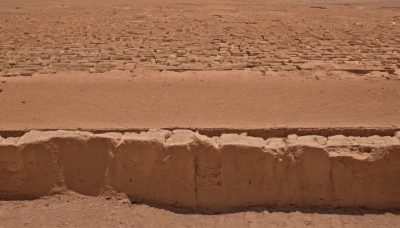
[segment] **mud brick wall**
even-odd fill
[[[339,135],[326,137],[312,135],[306,136],[291,135],[286,138],[270,138],[266,139],[235,134],[225,134],[214,137],[209,137],[187,130],[152,130],[139,133],[111,133],[97,134],[75,131],[31,131],[20,137],[0,138],[0,199],[30,199],[70,190],[87,195],[100,195],[111,190],[125,193],[132,201],[216,212],[221,212],[253,206],[287,206],[364,207],[374,209],[400,208],[400,141],[399,133],[395,136],[347,137]]]

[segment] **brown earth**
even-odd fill
[[[283,127],[323,128],[332,127],[381,127],[400,128],[400,80],[381,80],[368,77],[356,77],[342,73],[328,77],[325,72],[313,72],[305,75],[293,73],[264,76],[260,73],[243,71],[213,72],[185,72],[181,73],[165,72],[145,72],[133,78],[126,72],[116,71],[102,74],[88,74],[80,72],[59,73],[55,75],[36,75],[32,77],[16,77],[0,79],[7,82],[0,84],[3,90],[0,94],[0,130],[49,129],[111,129],[184,127],[189,128],[220,128],[237,129]]]
[[[399,139],[393,135],[400,127],[400,5],[398,1],[363,1],[359,0],[305,1],[286,0],[278,1],[170,1],[89,0],[79,1],[20,1],[0,0],[0,136],[0,198],[5,199],[43,198],[30,201],[0,201],[0,227],[27,227],[65,226],[73,227],[146,226],[225,226],[260,227],[264,226],[399,227],[399,212],[394,209],[400,209]],[[139,132],[151,128],[180,128],[199,129],[208,136],[186,131],[161,131]],[[29,131],[33,129],[82,129],[109,133]],[[228,212],[232,210],[247,211],[217,215],[201,215],[200,212]],[[243,133],[250,135],[221,134],[226,132]],[[352,207],[348,209],[331,209],[337,207]],[[360,207],[381,210],[356,209]]]
[[[131,204],[123,195],[113,195],[102,197],[89,197],[70,193],[58,195],[31,201],[0,201],[0,227],[52,227],[228,227],[333,227],[361,227],[365,228],[386,227],[397,227],[400,222],[399,211],[392,211],[384,212],[361,209],[339,209],[331,210],[314,208],[298,210],[291,208],[254,208],[248,211],[217,215],[190,214],[184,211],[172,211],[148,206],[141,204]]]

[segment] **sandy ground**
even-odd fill
[[[120,227],[244,227],[383,227],[399,227],[400,217],[397,211],[380,212],[357,209],[324,210],[318,209],[304,209],[300,211],[294,208],[276,208],[272,209],[260,208],[244,212],[216,215],[193,214],[189,212],[168,210],[130,203],[124,196],[112,196],[103,198],[89,197],[73,194],[66,194],[29,201],[0,201],[0,227]]]
[[[20,1],[0,0],[0,130],[17,130],[46,128],[85,129],[112,128],[208,127],[239,128],[301,127],[400,127],[400,32],[399,1],[351,1],[347,0],[317,1],[306,0],[262,1],[180,1],[172,0],[133,1],[64,1]],[[306,210],[302,212],[288,209],[260,210],[218,215],[189,214],[133,204],[122,197],[100,198],[67,194],[30,201],[0,201],[0,227],[119,227],[186,227],[221,226],[250,227],[281,226],[298,227],[307,226],[330,227],[400,227],[399,212],[382,212],[358,210]]]
[[[186,72],[182,73],[166,72],[159,72],[142,73],[134,78],[130,73],[117,71],[100,74],[88,74],[84,72],[66,72],[53,75],[36,75],[32,77],[0,77],[0,87],[2,91],[0,95],[0,126],[1,130],[42,129],[65,129],[133,128],[194,127],[215,128],[219,127],[232,128],[304,127],[400,127],[400,80],[382,80],[366,77],[354,77],[344,78],[343,73],[336,77],[328,77],[322,72],[307,73],[307,76],[291,73],[285,76],[264,75],[250,71],[206,72]]]
[[[398,1],[349,1],[345,0],[319,1],[208,1],[125,1],[65,1],[17,1],[1,0],[0,5],[0,103],[0,130],[14,130],[38,128],[136,128],[191,127],[257,128],[280,127],[399,127],[400,99],[399,87],[400,77],[400,22]],[[271,77],[277,74],[287,77]]]

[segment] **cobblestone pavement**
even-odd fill
[[[60,71],[81,70],[91,72],[103,72],[111,70],[126,70],[143,69],[181,71],[194,70],[226,70],[250,68],[259,71],[279,71],[336,70],[364,74],[375,71],[385,72],[391,75],[399,74],[400,64],[400,3],[386,4],[293,3],[287,4],[228,2],[203,1],[187,3],[170,2],[166,3],[122,3],[82,4],[67,2],[49,2],[45,4],[0,1],[0,76],[29,76],[35,73],[53,73]]]

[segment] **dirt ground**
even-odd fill
[[[399,3],[395,1],[227,1],[134,1],[76,1],[16,1],[2,0],[0,4],[0,77],[0,130],[76,128],[92,129],[99,128],[221,127],[230,128],[309,127],[396,127],[400,125],[400,92],[400,30]]]
[[[323,72],[315,72],[304,75],[292,73],[288,75],[271,75],[265,76],[256,72],[231,71],[223,72],[153,72],[135,77],[126,72],[117,71],[100,74],[93,74],[70,72],[61,72],[54,75],[35,75],[31,77],[12,77],[0,79],[6,82],[1,84],[0,102],[3,107],[0,111],[0,130],[46,129],[124,129],[132,127],[142,128],[189,127],[218,128],[255,128],[290,127],[400,127],[400,80],[381,80],[364,76],[345,78],[345,73],[329,77]]]
[[[134,1],[78,1],[17,1],[2,0],[0,4],[0,77],[0,129],[7,130],[42,128],[119,128],[197,127],[258,128],[279,126],[299,127],[399,127],[400,98],[400,28],[399,3],[395,1],[235,1]]]
[[[0,0],[0,130],[59,129],[104,129],[184,127],[225,128],[312,127],[400,127],[400,2],[395,0],[378,1],[348,0],[313,1],[309,0],[258,1],[236,0],[232,1],[190,0],[112,1],[106,0],[96,1]],[[235,213],[208,215],[170,208],[166,209],[132,203],[123,196],[86,197],[73,192],[29,201],[0,201],[0,227],[271,227],[400,227],[399,211],[371,211],[360,209],[341,209],[257,208]]]
[[[70,193],[63,195],[47,197],[32,201],[0,201],[0,227],[121,227],[245,227],[399,227],[400,221],[399,211],[380,212],[357,209],[339,209],[335,210],[307,209],[300,210],[292,208],[254,208],[248,211],[216,215],[210,215],[198,214],[180,210],[174,211],[137,204],[131,204],[125,197],[116,195],[103,198],[82,196]]]

